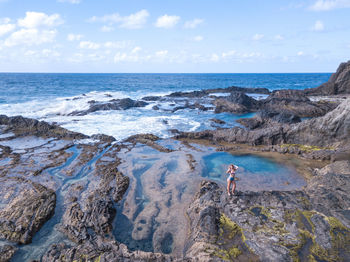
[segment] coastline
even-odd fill
[[[245,122],[246,127],[220,128],[198,132],[181,132],[173,129],[175,140],[164,141],[153,135],[136,135],[117,143],[113,137],[103,135],[87,136],[47,123],[20,117],[1,117],[1,174],[2,200],[0,214],[0,236],[17,244],[1,243],[0,253],[8,260],[17,261],[36,249],[36,245],[45,245],[48,239],[60,234],[62,241],[49,246],[40,255],[43,261],[53,261],[81,259],[107,261],[111,259],[169,261],[220,261],[224,259],[281,260],[314,258],[328,260],[339,259],[345,261],[350,257],[349,251],[342,253],[350,243],[350,222],[347,212],[350,205],[350,200],[345,193],[350,188],[349,167],[350,144],[348,134],[350,98],[335,101],[311,101],[300,91],[275,91],[263,102],[252,100],[238,92],[239,88],[232,87],[228,98],[215,98],[216,108],[227,112],[256,112],[262,109],[268,113],[261,113]],[[272,157],[275,162],[290,166],[298,160],[302,163],[296,168],[306,179],[306,187],[290,190],[239,190],[239,195],[228,199],[222,186],[211,179],[202,179],[203,165],[198,164],[204,155],[199,152],[214,148],[210,153],[225,152],[234,156],[238,153]],[[131,248],[116,240],[115,231],[117,226],[126,227],[128,222],[132,238],[136,241]],[[215,89],[171,94],[171,96],[193,99],[224,90]],[[328,82],[322,94],[322,88],[304,91],[311,95],[329,95],[330,90],[342,90]],[[309,120],[294,122],[293,114],[313,117]],[[124,216],[125,224],[119,224],[118,219],[121,211]],[[192,102],[187,107],[194,106],[205,112],[205,108]],[[269,113],[282,108],[286,115]],[[54,217],[55,223],[49,228],[45,228]],[[36,234],[43,236],[43,240],[35,239]],[[28,252],[20,244],[28,244]],[[346,98],[350,92],[339,95]],[[136,251],[148,249],[153,252]]]

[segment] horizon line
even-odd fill
[[[0,72],[0,74],[331,74],[336,72]]]

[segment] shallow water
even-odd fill
[[[275,162],[273,159],[263,157],[250,154],[242,155],[234,155],[224,152],[217,152],[210,154],[203,157],[203,164],[205,167],[203,174],[203,176],[220,182],[225,183],[228,176],[226,173],[228,165],[233,164],[237,165],[239,168],[236,173],[236,177],[239,179],[237,183],[237,189],[241,191],[246,190],[260,191],[263,190],[291,190],[300,188],[306,184],[305,180],[294,169]]]
[[[192,200],[194,195],[198,189],[198,184],[205,178],[218,182],[224,188],[226,184],[226,169],[229,164],[234,163],[240,167],[236,175],[241,179],[236,183],[238,191],[253,190],[291,190],[301,188],[305,183],[304,179],[292,168],[278,163],[272,159],[251,154],[241,155],[234,155],[224,152],[216,152],[214,148],[206,147],[202,145],[190,144],[191,148],[187,147],[179,142],[166,138],[158,143],[176,151],[169,153],[161,153],[147,146],[140,145],[128,152],[123,152],[118,156],[124,161],[119,167],[121,172],[130,177],[130,186],[123,200],[117,207],[117,216],[114,223],[114,234],[117,240],[125,244],[132,250],[140,249],[146,251],[169,253],[180,256],[183,249],[187,223],[184,212]],[[189,153],[195,161],[195,170],[191,171],[187,162]]]

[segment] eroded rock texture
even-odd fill
[[[350,92],[350,61],[348,61],[348,62],[340,64],[337,70],[330,78],[327,82],[316,88],[312,89],[307,89],[306,88],[305,93],[309,95],[330,95],[345,94],[349,94]]]
[[[350,200],[345,194],[350,188],[349,161],[339,161],[319,170],[305,190],[286,192],[271,191],[253,192],[238,192],[234,197],[228,197],[216,183],[207,181],[202,182],[200,189],[188,211],[191,223],[191,232],[186,253],[188,257],[194,257],[201,261],[220,261],[224,260],[233,261],[348,261],[350,257],[349,247],[350,243],[350,218],[348,212]]]

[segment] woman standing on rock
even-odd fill
[[[231,166],[230,164],[226,173],[230,174],[229,175],[227,179],[227,191],[229,196],[231,196],[230,187],[232,183],[232,195],[234,194],[236,186],[235,179],[235,173],[238,168],[239,167],[231,163]]]

